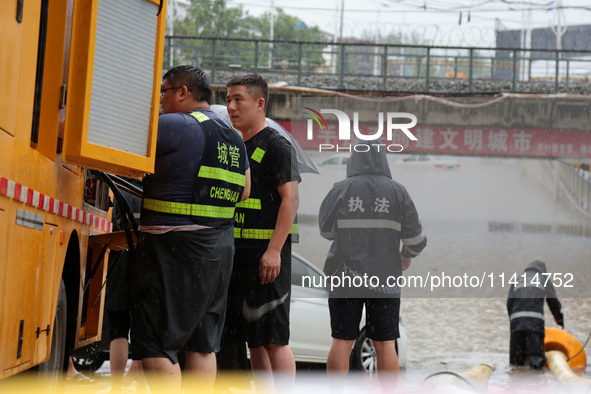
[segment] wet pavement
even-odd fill
[[[519,159],[502,159],[459,158],[462,168],[451,171],[402,170],[396,166],[396,157],[390,157],[393,178],[407,187],[418,209],[429,243],[423,254],[413,262],[406,274],[423,275],[427,273],[472,274],[521,272],[528,263],[536,259],[545,260],[551,272],[573,273],[575,288],[556,288],[563,307],[566,330],[583,344],[591,330],[591,298],[586,294],[591,284],[589,221],[571,208],[562,200],[555,202],[550,190],[525,174]],[[486,291],[482,289],[405,289],[401,305],[401,315],[408,338],[407,365],[399,373],[398,392],[421,393],[433,374],[445,371],[461,373],[481,364],[492,365],[495,369],[482,393],[548,393],[573,392],[560,384],[549,370],[534,371],[509,365],[509,322],[506,310],[506,296],[509,286],[498,281]],[[294,245],[294,250],[321,268],[330,244],[319,236],[316,217],[319,205],[333,183],[344,178],[346,168],[322,166],[320,176],[305,174],[300,189],[300,223],[301,243]],[[295,388],[281,381],[277,391],[294,393],[331,392],[331,385],[341,385],[343,394],[376,391],[382,387],[376,376],[352,374],[345,380],[335,382],[328,379],[324,366],[299,365]],[[97,392],[109,389],[109,365],[107,361],[96,373],[89,375],[95,381],[90,385],[66,384],[66,393]],[[469,387],[459,381],[456,387],[447,392],[468,392]],[[546,307],[546,327],[557,327]],[[591,380],[591,363],[588,359],[584,378]],[[248,392],[250,388],[242,386],[225,392]],[[318,154],[311,153],[315,161],[319,159]],[[571,231],[555,230],[560,228],[575,229]],[[133,386],[126,392],[133,392]]]
[[[530,393],[567,392],[547,369],[542,373],[509,366],[509,321],[506,309],[506,297],[509,289],[508,274],[503,287],[498,274],[520,273],[529,262],[537,259],[546,261],[549,271],[562,274],[573,273],[573,287],[556,287],[565,318],[565,329],[583,344],[591,330],[591,297],[589,293],[591,278],[591,251],[590,221],[568,205],[562,197],[555,203],[552,191],[527,174],[520,159],[468,158],[454,158],[462,164],[459,169],[446,171],[401,168],[397,164],[398,157],[392,154],[389,158],[393,179],[403,184],[413,198],[428,238],[428,244],[422,255],[415,259],[405,275],[437,274],[487,276],[493,274],[493,286],[425,289],[402,289],[401,315],[408,338],[407,364],[400,374],[400,384],[404,392],[421,392],[423,380],[432,374],[442,371],[463,372],[483,363],[496,366],[486,391],[490,393],[521,392]],[[333,184],[345,177],[345,166],[319,166],[320,175],[304,174],[300,189],[300,242],[293,249],[321,268],[330,243],[319,236],[316,217],[320,203]],[[557,327],[546,307],[546,327]],[[325,157],[317,152],[310,153],[316,163]],[[591,380],[590,360],[584,376]],[[573,231],[558,231],[562,227]]]

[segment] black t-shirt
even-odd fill
[[[277,189],[280,184],[293,181],[301,182],[301,178],[299,174],[295,152],[289,141],[272,128],[266,127],[245,143],[248,154],[251,172],[251,191],[249,199],[257,199],[261,201],[261,211],[249,209],[236,208],[237,218],[243,213],[245,221],[237,220],[234,226],[238,228],[274,229],[279,208],[281,203],[281,199]],[[249,248],[266,247],[268,240],[257,240],[236,238],[235,243],[237,248]]]

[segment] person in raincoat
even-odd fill
[[[551,279],[546,272],[546,264],[541,261],[534,261],[527,266],[523,274],[517,277],[517,283],[511,285],[507,301],[507,308],[510,319],[511,334],[510,339],[510,364],[521,366],[528,364],[534,369],[542,369],[546,362],[544,347],[545,326],[544,319],[544,298],[548,305],[556,323],[564,329],[564,319],[561,309],[561,304],[558,299]]]
[[[399,336],[398,326],[400,302],[399,288],[394,281],[411,263],[411,259],[419,255],[427,243],[416,208],[407,190],[392,178],[383,146],[373,144],[367,152],[353,152],[347,166],[347,178],[335,184],[322,203],[319,214],[320,233],[324,237],[333,241],[325,263],[324,271],[329,277],[335,276],[343,281],[340,287],[331,289],[329,305],[333,341],[326,366],[330,373],[347,373],[349,366],[349,354],[358,335],[362,310],[365,305],[367,336],[372,339],[376,350],[379,372],[396,372],[399,368],[394,342]]]

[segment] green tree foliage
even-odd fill
[[[226,0],[191,0],[185,18],[181,20],[175,20],[173,29],[175,37],[188,37],[180,39],[168,40],[166,44],[164,65],[192,64],[204,68],[213,68],[212,58],[219,59],[228,64],[241,64],[241,59],[235,57],[253,46],[247,42],[235,42],[230,49],[220,41],[199,39],[198,37],[217,38],[245,38],[250,34],[249,19],[248,13],[243,10],[242,6],[236,7],[228,7]],[[170,51],[169,47],[172,42],[174,50]],[[174,56],[171,63],[169,56]]]
[[[184,20],[175,21],[174,26],[175,35],[211,37],[239,38],[248,35],[249,29],[248,23],[249,19],[248,13],[243,10],[242,6],[236,7],[227,7],[227,0],[191,0],[190,5],[187,11],[187,15]]]
[[[296,17],[286,14],[281,8],[277,8],[277,12],[273,15],[269,12],[264,13],[261,17],[248,17],[249,22],[253,29],[257,37],[264,38],[270,38],[270,34],[271,18],[274,17],[274,30],[273,39],[278,40],[305,41],[305,42],[324,41],[326,40],[317,26],[309,27],[302,21]]]
[[[278,41],[299,41],[303,44],[282,43],[272,44],[266,43],[261,45],[262,62],[268,64],[271,56],[274,68],[295,70],[299,67],[298,60],[301,55],[302,61],[302,71],[313,71],[318,67],[324,64],[322,53],[324,46],[320,45],[312,45],[308,43],[317,42],[326,42],[326,37],[317,26],[309,27],[302,21],[295,17],[285,13],[282,9],[278,8],[275,15],[268,12],[257,18],[253,17],[249,17],[249,25],[251,26],[252,38],[270,39],[271,25],[271,18],[274,18],[273,33],[273,40]]]
[[[324,45],[310,45],[309,42],[323,42],[327,39],[317,26],[309,27],[297,18],[287,14],[281,8],[274,14],[268,12],[258,17],[251,16],[241,7],[229,7],[226,0],[191,0],[186,17],[174,23],[174,35],[188,38],[173,39],[174,51],[166,50],[166,57],[174,52],[174,65],[188,62],[204,68],[212,68],[223,69],[235,64],[245,68],[253,68],[256,62],[257,68],[289,69],[296,70],[300,65],[298,61],[301,52],[301,66],[303,71],[313,71],[324,64],[322,53]],[[273,40],[299,41],[306,44],[295,44],[260,42],[256,44],[256,39],[265,40],[271,39],[271,17],[274,18]],[[224,38],[240,38],[246,41],[225,41]],[[169,60],[165,58],[165,64],[170,64]],[[215,42],[210,39],[202,38],[216,38]],[[258,47],[257,57],[254,55]]]

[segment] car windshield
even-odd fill
[[[292,274],[291,272],[292,285],[303,287],[326,290],[326,287],[322,285],[325,284],[323,276],[305,263],[299,259],[292,255]]]

